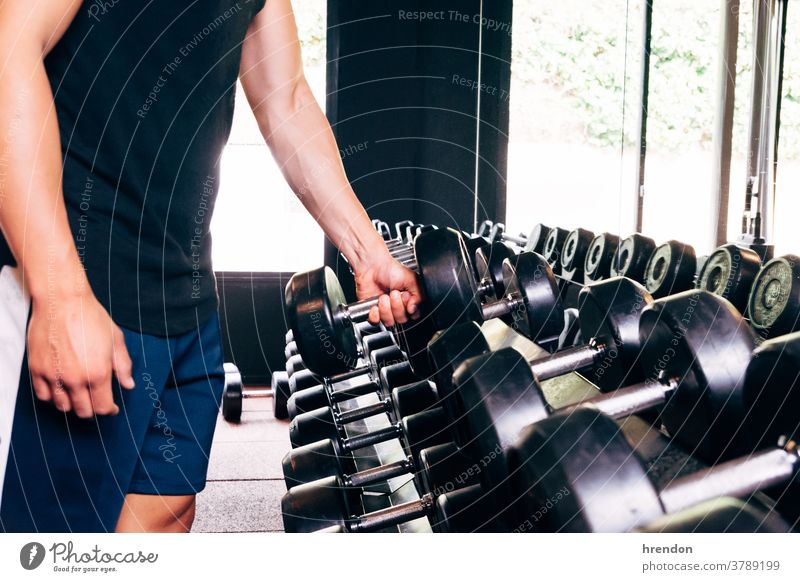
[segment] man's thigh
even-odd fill
[[[82,419],[63,413],[35,398],[25,366],[20,380],[2,505],[0,509],[0,530],[13,531],[114,531],[126,496],[130,492],[175,495],[192,494],[204,485],[208,454],[223,381],[217,318],[194,332],[168,339],[144,335],[124,330],[127,346],[132,359],[136,388],[124,391],[114,382],[114,397],[120,408],[119,416]],[[208,364],[191,351],[203,353],[199,346],[204,342],[215,344],[216,348],[209,347]]]

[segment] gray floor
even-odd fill
[[[281,459],[289,449],[288,430],[288,421],[278,421],[273,417],[271,398],[245,400],[241,423],[237,425],[228,423],[219,416],[210,459],[207,488],[197,497],[197,513],[193,528],[193,532],[282,532],[280,500],[285,491],[285,487],[282,476]]]

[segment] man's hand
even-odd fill
[[[28,358],[34,392],[40,400],[51,402],[62,412],[74,411],[80,418],[88,418],[94,415],[115,415],[120,411],[113,399],[111,380],[114,373],[121,386],[130,389],[134,387],[130,358],[125,345],[122,331],[114,324],[109,315],[92,294],[74,297],[53,299],[42,304],[34,300],[28,332]]]
[[[385,257],[357,272],[355,276],[357,296],[360,300],[380,296],[378,306],[371,309],[368,320],[375,325],[379,320],[388,327],[405,323],[410,319],[419,319],[419,306],[422,300],[422,295],[416,274],[402,265],[386,253]]]

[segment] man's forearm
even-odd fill
[[[347,179],[333,134],[327,119],[316,102],[306,82],[303,78],[288,97],[278,97],[257,112],[262,132],[292,189],[310,213],[320,224],[328,237],[342,252],[357,272],[387,250],[382,239],[372,226],[369,216],[355,195]]]
[[[23,272],[25,283],[35,303],[50,295],[82,295],[88,291],[85,274],[80,263],[68,223],[61,186],[62,165],[59,135],[50,86],[44,68],[41,54],[33,45],[26,50],[18,40],[12,49],[6,40],[0,44],[0,54],[11,55],[0,73],[0,227]]]

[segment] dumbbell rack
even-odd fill
[[[707,466],[660,431],[648,420],[639,416],[631,416],[617,422],[629,442],[635,443],[635,449],[646,465],[656,486],[663,487],[676,478],[699,470]],[[574,372],[542,382],[542,388],[549,403],[555,408],[571,405],[600,395],[599,389],[579,373]],[[368,512],[419,499],[419,495],[408,477],[404,476],[368,489],[369,493],[363,496],[363,503]],[[500,320],[490,320],[482,325],[482,329],[493,351],[505,347],[513,346],[529,359],[546,354],[545,350],[517,333]],[[402,460],[405,455],[396,440],[359,451],[356,463],[359,470],[376,467],[381,464]],[[346,430],[349,436],[389,426],[388,417],[371,417],[365,421],[347,425]],[[406,533],[431,531],[427,519],[419,519],[386,531]],[[376,398],[374,394],[341,404],[343,409],[349,409],[361,405],[374,403]],[[757,493],[750,501],[769,509],[775,506],[775,501],[763,493]],[[530,516],[520,516],[521,525],[524,529],[524,521]]]
[[[417,501],[420,497],[410,478],[405,475],[365,488],[365,493],[362,497],[365,510],[369,512],[411,501]],[[358,450],[355,462],[356,468],[360,471],[403,460],[406,456],[397,441],[389,441]],[[379,415],[345,425],[344,431],[348,437],[354,436],[390,426],[387,415]],[[418,519],[384,531],[407,533],[421,533],[430,532],[430,527],[426,519]],[[341,403],[340,407],[342,411],[351,410],[360,406],[376,403],[378,400],[376,395],[368,395]]]

